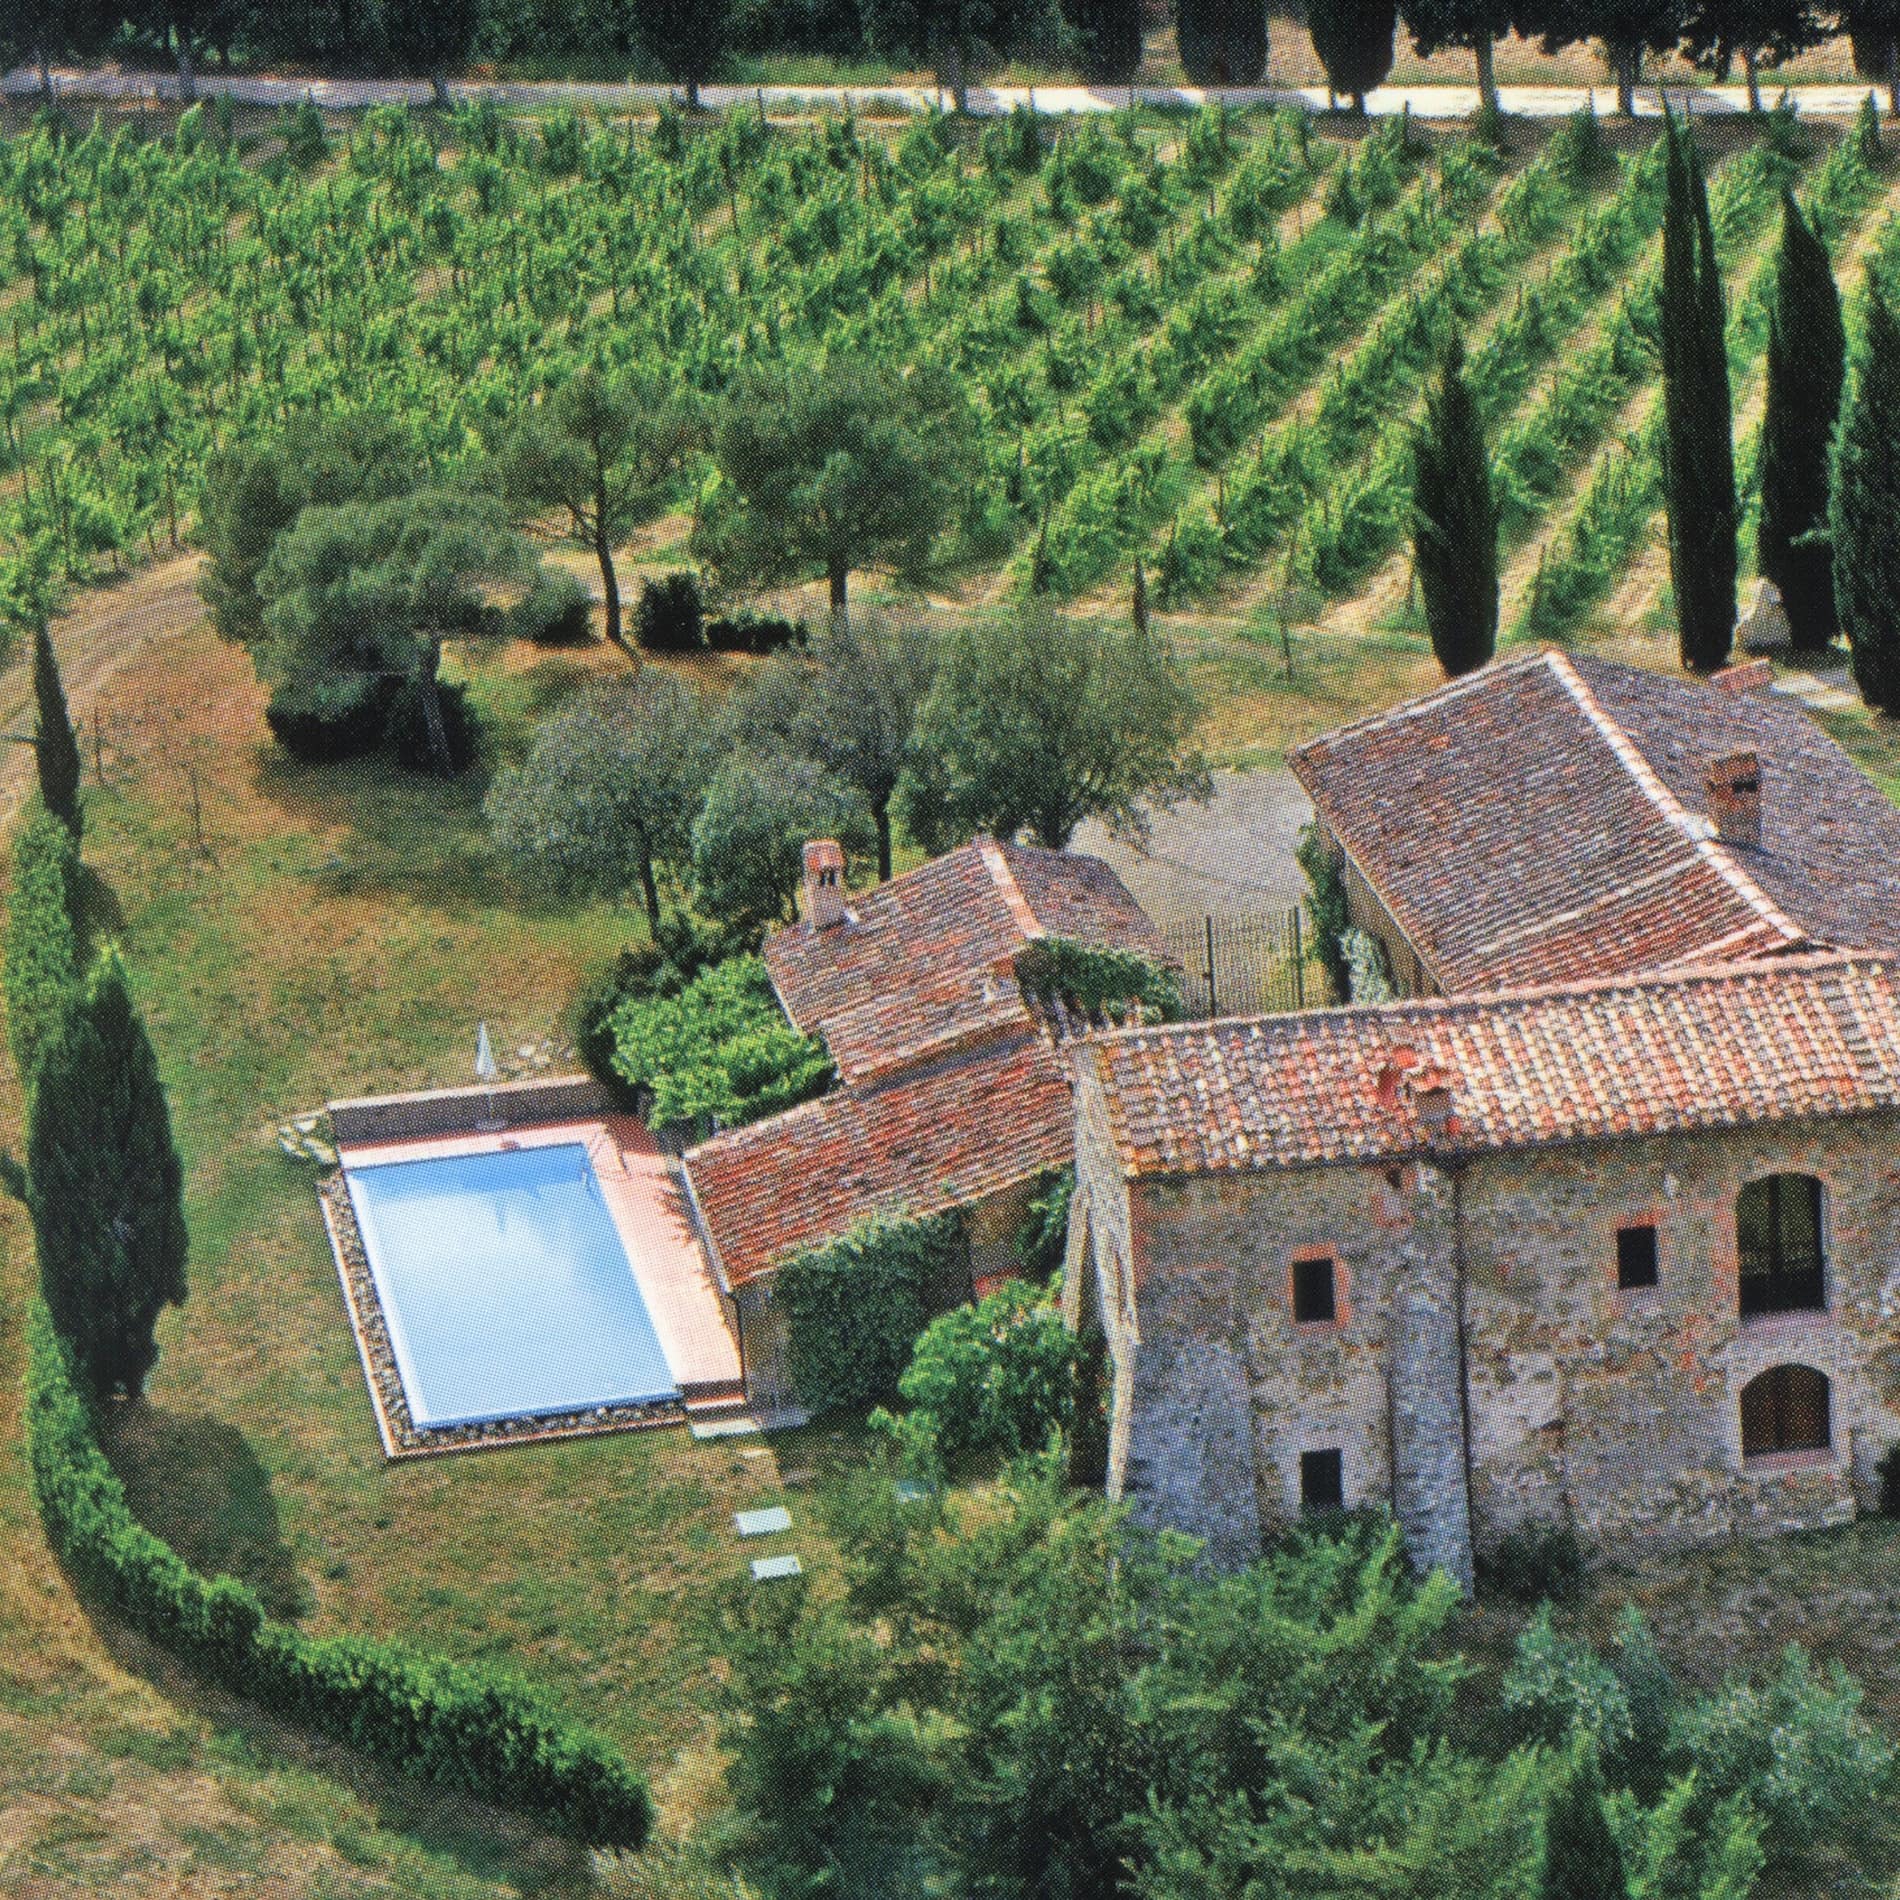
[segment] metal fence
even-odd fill
[[[1312,932],[1299,906],[1255,915],[1189,917],[1165,925],[1162,934],[1170,952],[1182,964],[1184,1001],[1190,1018],[1207,1018],[1290,1011],[1326,1003],[1326,978],[1318,965],[1309,963]]]

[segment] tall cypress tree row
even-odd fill
[[[1449,678],[1485,665],[1494,652],[1499,610],[1497,537],[1499,517],[1480,414],[1463,374],[1463,345],[1454,337],[1436,387],[1428,393],[1425,420],[1413,437],[1414,495],[1414,558],[1434,653]]]
[[[1077,37],[1084,76],[1096,82],[1125,83],[1133,81],[1142,63],[1144,48],[1141,0],[1064,0],[1063,12]]]
[[[1900,329],[1870,269],[1868,281],[1865,330],[1836,444],[1829,522],[1833,547],[1835,595],[1841,623],[1850,643],[1855,681],[1866,703],[1884,712],[1900,715],[1900,537],[1894,529],[1900,521]]]
[[[137,1397],[157,1354],[153,1331],[161,1308],[185,1299],[187,1239],[182,1203],[182,1167],[153,1050],[130,996],[123,964],[109,950],[102,957],[41,1060],[29,1113],[27,1196],[37,1247],[43,1296],[56,1326],[97,1395]]]
[[[1204,85],[1255,85],[1265,76],[1269,50],[1266,0],[1176,0],[1177,50],[1191,82]]]
[[[1780,590],[1797,651],[1823,651],[1837,631],[1832,552],[1823,542],[1797,545],[1799,538],[1826,525],[1831,445],[1845,378],[1846,341],[1840,303],[1826,246],[1804,220],[1791,191],[1784,191],[1782,232],[1767,352],[1767,392],[1761,463],[1762,504],[1757,536],[1757,566]]]
[[[1660,323],[1666,433],[1664,465],[1671,563],[1683,666],[1710,673],[1727,661],[1736,617],[1737,535],[1731,401],[1725,340],[1725,313],[1702,162],[1694,140],[1671,113],[1665,123],[1667,188]]]
[[[35,624],[33,682],[36,705],[35,749],[40,795],[47,810],[62,821],[77,842],[83,828],[80,801],[81,758],[46,621],[42,618]]]

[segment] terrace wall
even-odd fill
[[[516,1127],[566,1120],[594,1118],[617,1111],[611,1092],[589,1075],[539,1077],[487,1087],[468,1087],[338,1101],[327,1105],[334,1137],[341,1144],[370,1143],[470,1131],[487,1122]]]

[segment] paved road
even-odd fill
[[[392,101],[424,102],[431,96],[427,81],[339,79],[202,74],[197,81],[201,96],[227,92],[239,103],[268,106],[293,103],[307,96],[328,109],[349,110]],[[710,108],[761,100],[769,111],[850,104],[856,110],[926,110],[947,96],[934,86],[710,86],[702,88],[702,99]],[[488,97],[517,106],[575,101],[620,109],[684,96],[677,87],[580,82],[457,83],[449,89],[456,97]],[[978,116],[1004,115],[1021,103],[1055,115],[1115,111],[1129,103],[1129,88],[979,86],[969,89],[969,110]],[[78,101],[177,100],[178,82],[175,74],[105,68],[85,70],[54,68],[58,95]],[[1322,113],[1329,103],[1324,88],[1212,88],[1143,86],[1133,89],[1139,103],[1195,106],[1216,99],[1238,106],[1287,104]],[[1459,84],[1378,88],[1368,98],[1368,111],[1377,117],[1408,110],[1419,119],[1469,118],[1479,103],[1476,88]],[[1600,110],[1614,105],[1612,88],[1504,86],[1500,92],[1505,112],[1535,119],[1564,116],[1594,101]],[[1854,114],[1872,89],[1866,85],[1810,85],[1789,89],[1798,110],[1813,117]],[[1669,90],[1670,104],[1707,115],[1745,112],[1747,92],[1738,85]],[[38,89],[38,72],[24,66],[5,75],[0,90],[10,96],[29,95]],[[1637,95],[1638,116],[1660,116],[1660,90],[1645,86]]]
[[[1290,771],[1216,772],[1213,803],[1156,814],[1147,851],[1116,842],[1096,823],[1079,829],[1073,848],[1101,857],[1113,867],[1139,903],[1159,925],[1215,914],[1252,915],[1288,908],[1304,897],[1305,880],[1292,854],[1301,827],[1312,815],[1312,806]]]

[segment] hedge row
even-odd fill
[[[279,1715],[341,1740],[379,1763],[467,1795],[526,1812],[555,1833],[595,1846],[638,1848],[647,1836],[653,1812],[645,1783],[604,1741],[546,1709],[526,1686],[508,1678],[363,1638],[314,1638],[266,1617],[257,1595],[228,1575],[205,1579],[135,1519],[96,1438],[93,1417],[73,1375],[70,1358],[43,1305],[35,1300],[28,1316],[27,1434],[34,1489],[49,1540],[81,1589],[156,1643]]]
[[[19,1076],[29,1086],[43,1052],[58,1031],[79,979],[79,951],[73,915],[73,896],[77,865],[75,843],[65,824],[43,808],[36,808],[17,839],[4,957],[3,983],[10,1044]]]

